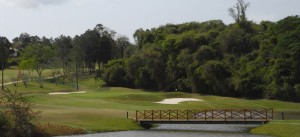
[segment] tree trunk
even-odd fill
[[[59,78],[57,76],[53,77],[55,78],[56,87],[58,84],[57,82],[59,81],[57,79]]]
[[[2,90],[4,90],[4,61],[2,61]]]
[[[79,90],[78,79],[78,67],[76,63],[75,74],[76,72],[76,84],[77,92]]]
[[[57,77],[58,79],[57,74],[58,70],[56,69],[54,69],[54,76],[53,77],[55,81],[55,85],[57,86],[58,85],[57,82]]]
[[[84,65],[82,69],[81,67],[82,74],[83,76],[85,71],[85,67]]]
[[[42,79],[41,74],[39,74],[39,80],[40,88],[43,88]]]
[[[125,48],[121,47],[121,56],[123,60],[124,58],[124,49]]]
[[[43,69],[39,70],[38,68],[37,71],[37,72],[39,76],[39,80],[40,88],[43,88],[42,79],[42,73]]]
[[[101,64],[99,60],[98,63],[98,69],[101,70]]]

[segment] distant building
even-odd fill
[[[17,57],[18,55],[19,50],[14,48],[10,48],[10,50],[12,50],[12,52],[11,57]]]

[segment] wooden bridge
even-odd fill
[[[263,124],[273,119],[273,108],[268,108],[266,109],[220,109],[198,110],[136,110],[136,116],[135,120],[141,125],[152,124]]]

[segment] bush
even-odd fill
[[[104,80],[109,86],[127,86],[128,80],[126,75],[127,75],[125,68],[124,62],[121,60],[115,60],[115,61],[108,62],[110,63],[106,66],[106,68],[104,72],[101,72]]]
[[[0,111],[0,131],[6,129],[8,127],[9,123],[9,122],[4,112],[2,111]]]
[[[25,96],[24,95],[17,92],[18,91],[12,92],[8,89],[2,92],[1,93],[0,98],[1,106],[0,108],[2,109],[0,115],[2,115],[0,121],[0,126],[7,132],[6,136],[8,136],[29,137],[33,135],[33,132],[34,128],[32,123],[31,122],[39,113],[32,110],[32,109],[34,105],[35,104],[30,101],[31,97]]]
[[[95,75],[94,79],[97,80],[101,79],[104,73],[104,70],[97,69],[95,72]]]
[[[297,85],[294,85],[295,92],[296,96],[295,95],[296,101],[298,101],[299,103],[300,99],[300,84],[295,84]]]

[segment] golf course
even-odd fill
[[[0,27],[0,137],[141,137],[237,137],[300,137],[300,15],[299,0],[258,1],[242,0],[220,1],[196,0],[186,1],[182,0],[162,1],[81,0],[0,0],[0,10],[3,15]]]
[[[251,100],[216,96],[177,92],[146,91],[139,89],[133,89],[118,87],[104,87],[105,83],[100,80],[96,81],[93,75],[82,75],[79,81],[79,92],[74,88],[71,83],[57,84],[48,80],[43,82],[44,88],[40,88],[38,82],[30,81],[27,88],[21,82],[16,86],[12,84],[4,87],[11,90],[15,90],[28,96],[32,96],[32,100],[35,104],[34,111],[40,111],[40,113],[34,122],[41,131],[52,136],[61,135],[84,134],[102,132],[134,130],[142,130],[142,128],[130,118],[135,117],[135,110],[164,109],[177,109],[181,110],[190,109],[205,109],[228,108],[274,108],[275,114],[275,120],[265,125],[251,130],[250,132],[256,134],[263,134],[277,136],[295,137],[300,134],[300,120],[291,120],[299,118],[300,110],[300,104],[296,103],[272,100],[258,99],[260,100]],[[155,103],[170,98],[194,98],[202,101],[192,101],[182,102],[178,104],[163,104]],[[287,120],[281,120],[281,111],[292,116],[285,116]],[[7,70],[9,73],[13,73],[14,70]],[[129,115],[127,120],[127,111]]]

